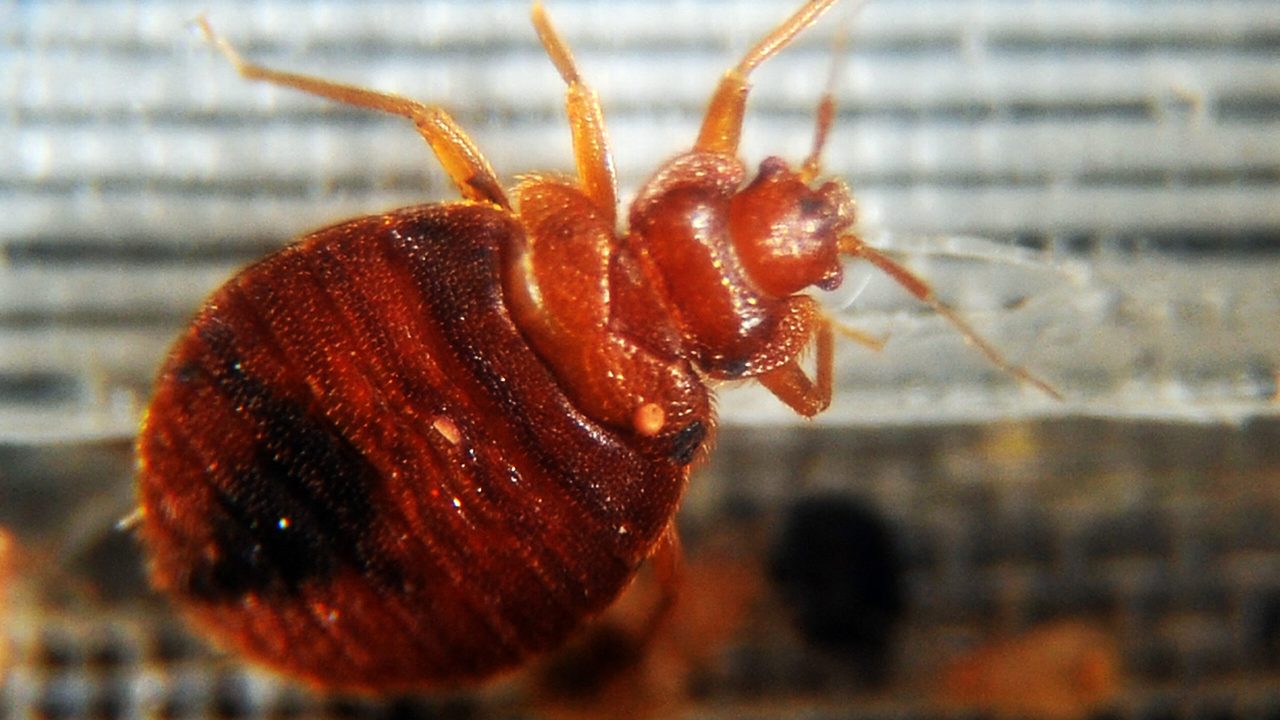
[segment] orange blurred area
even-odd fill
[[[968,710],[987,713],[997,718],[1035,718],[1039,720],[1079,720],[1088,716],[1115,696],[1120,686],[1120,662],[1115,640],[1102,628],[1084,621],[1064,620],[1039,626],[1012,637],[991,641],[948,663],[941,672],[934,700],[946,710]]]
[[[656,628],[647,627],[663,601],[660,588],[651,573],[644,572],[616,605],[568,647],[533,672],[532,689],[535,707],[549,720],[589,720],[605,717],[644,719],[677,716],[689,702],[690,682],[702,670],[706,670],[746,624],[765,588],[759,566],[739,559],[704,552],[684,565],[677,600]]]

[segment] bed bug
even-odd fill
[[[484,680],[563,643],[577,627],[610,605],[648,558],[665,586],[674,592],[679,547],[672,520],[692,466],[707,452],[715,427],[709,383],[753,378],[803,416],[815,415],[831,402],[834,324],[803,289],[838,287],[844,258],[864,257],[960,324],[922,281],[857,238],[850,191],[838,180],[819,181],[819,153],[833,114],[829,93],[821,107],[814,151],[799,169],[769,157],[752,180],[736,156],[751,72],[836,2],[810,0],[758,42],[719,82],[693,148],[660,167],[630,205],[626,231],[619,230],[614,172],[599,103],[540,5],[531,14],[541,42],[565,83],[577,176],[530,175],[507,191],[465,132],[439,106],[247,63],[202,20],[201,26],[241,75],[411,120],[464,198],[354,219],[315,232],[237,274],[210,296],[164,362],[138,441],[143,540],[150,552],[150,574],[215,640],[260,663],[327,688],[368,691],[428,688]],[[1009,370],[1036,383],[1023,369],[1010,367],[961,323],[965,334]],[[816,346],[816,372],[807,374],[797,356]]]

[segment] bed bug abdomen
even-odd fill
[[[502,300],[499,249],[522,229],[506,211],[476,204],[418,206],[325,229],[243,271],[214,294],[174,349],[163,371],[139,443],[146,536],[157,584],[175,593],[200,622],[250,656],[328,686],[354,688],[414,687],[487,676],[561,642],[574,626],[612,601],[663,533],[683,489],[689,459],[709,428],[696,421],[684,433],[644,439],[600,426],[577,410],[511,322]]]

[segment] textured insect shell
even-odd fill
[[[606,607],[621,591],[664,531],[687,482],[690,437],[639,439],[602,428],[577,412],[512,324],[501,299],[501,248],[521,227],[511,214],[477,203],[422,205],[321,230],[243,271],[213,294],[164,364],[139,442],[143,532],[155,585],[170,592],[216,639],[265,664],[326,687],[359,690],[427,687],[487,677],[561,643],[581,621]]]

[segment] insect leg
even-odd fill
[[[535,3],[531,11],[533,24],[549,57],[568,86],[566,93],[566,107],[571,127],[576,165],[582,189],[604,215],[604,219],[611,228],[616,221],[616,177],[598,97],[582,79],[568,46],[558,34],[541,3]]]
[[[781,366],[758,376],[757,380],[781,401],[803,416],[811,417],[824,410],[830,405],[833,391],[834,342],[832,322],[824,317],[817,315],[811,331],[816,351],[816,370],[814,378],[810,378],[801,367],[797,358],[793,358]]]
[[[206,19],[202,17],[196,20],[206,38],[217,47],[242,77],[291,88],[346,104],[401,116],[411,120],[432,148],[444,169],[466,199],[487,202],[509,209],[510,205],[492,168],[464,131],[448,113],[440,107],[427,105],[399,96],[301,74],[273,70],[244,60],[229,42],[215,33]]]
[[[711,100],[694,150],[736,155],[738,147],[749,86],[748,75],[761,63],[774,55],[789,43],[800,32],[814,23],[820,15],[834,5],[837,0],[810,0],[797,11],[758,42],[735,67],[731,68],[722,78]]]

